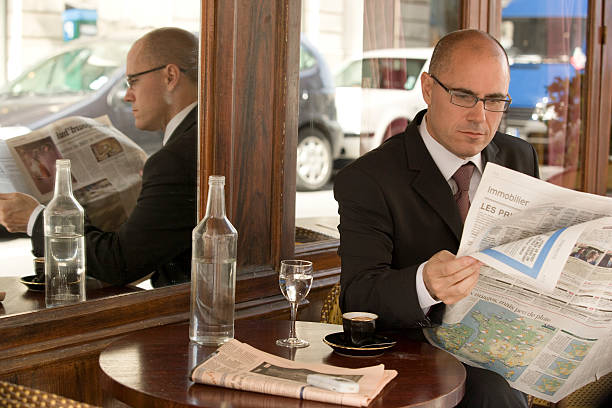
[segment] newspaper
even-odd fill
[[[321,364],[303,363],[293,361],[263,352],[245,343],[233,339],[223,345],[205,361],[193,369],[190,377],[194,382],[248,391],[350,406],[367,406],[398,373],[394,370],[385,370],[383,364],[359,369],[351,369]],[[359,393],[341,393],[314,387],[306,383],[306,375],[319,373],[342,377],[357,382],[359,386]]]
[[[27,134],[0,141],[0,193],[5,193],[18,191],[32,195],[42,203],[47,203],[54,195],[55,159],[70,159],[74,194],[76,199],[83,205],[92,224],[104,230],[116,230],[128,217],[135,205],[141,188],[141,172],[147,157],[145,152],[126,136],[113,127],[106,116],[97,120],[81,117],[68,117]]]
[[[447,305],[442,326],[425,330],[425,335],[432,344],[448,351],[467,364],[492,370],[504,376],[512,387],[550,402],[556,402],[582,386],[599,378],[612,370],[612,198],[584,193],[562,188],[497,165],[488,163],[466,219],[458,256],[469,255],[483,262],[478,283],[469,296],[454,305]]]

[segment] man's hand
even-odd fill
[[[26,194],[20,193],[7,193],[5,194],[0,194],[0,224],[4,225],[9,232],[17,233],[18,232],[27,232],[27,227],[30,216],[33,211],[40,203],[34,198]]]
[[[432,297],[447,304],[452,304],[457,302],[467,296],[476,284],[478,280],[481,263],[477,260],[471,257],[457,257],[448,251],[444,250],[437,253],[428,260],[423,269],[423,279],[426,287]]]

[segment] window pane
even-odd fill
[[[301,46],[300,49],[300,71],[314,67],[316,64],[316,60],[314,56],[303,46]]]
[[[512,98],[512,103],[506,115],[502,130],[526,140],[533,145],[539,156],[541,178],[556,184],[575,189],[582,188],[580,175],[584,168],[583,145],[584,136],[582,92],[586,82],[585,73],[587,44],[586,30],[587,0],[543,0],[537,1],[513,0],[503,2],[502,17],[502,33],[500,41],[506,49],[510,60],[511,79],[509,93]]]
[[[441,36],[460,27],[460,1],[386,0],[302,0],[302,42],[307,41],[316,51],[318,76],[327,77],[327,69],[334,77],[332,104],[315,104],[323,80],[315,81],[300,72],[300,92],[298,144],[296,219],[298,242],[307,242],[311,239],[301,232],[303,228],[322,234],[317,239],[337,237],[338,213],[332,190],[334,172],[362,154],[378,146],[388,137],[404,130],[409,121],[426,106],[421,94],[420,74],[427,69],[433,46]]]
[[[359,61],[350,62],[346,67],[341,69],[335,78],[335,82],[336,86],[350,87],[354,86],[358,87],[361,86],[362,78],[362,65]]]

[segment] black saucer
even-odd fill
[[[31,275],[29,276],[21,277],[20,282],[28,287],[28,289],[35,291],[44,291],[45,289],[45,283],[43,282],[36,282],[35,279],[38,275]]]
[[[344,332],[338,332],[327,335],[323,340],[329,346],[337,353],[341,355],[353,357],[375,357],[383,354],[385,350],[393,347],[396,343],[396,341],[380,335],[375,335],[374,341],[370,344],[366,344],[362,346],[358,347],[353,346],[346,343],[344,335]]]

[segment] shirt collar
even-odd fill
[[[419,132],[427,149],[432,157],[436,165],[446,180],[450,180],[455,172],[464,164],[471,161],[476,167],[482,175],[482,157],[480,151],[477,155],[463,159],[457,156],[448,150],[432,137],[429,133],[426,125],[427,115],[425,115],[419,126]]]
[[[197,101],[187,106],[174,116],[168,123],[165,130],[164,135],[162,142],[162,146],[166,144],[170,138],[172,134],[193,108],[197,105]]]

